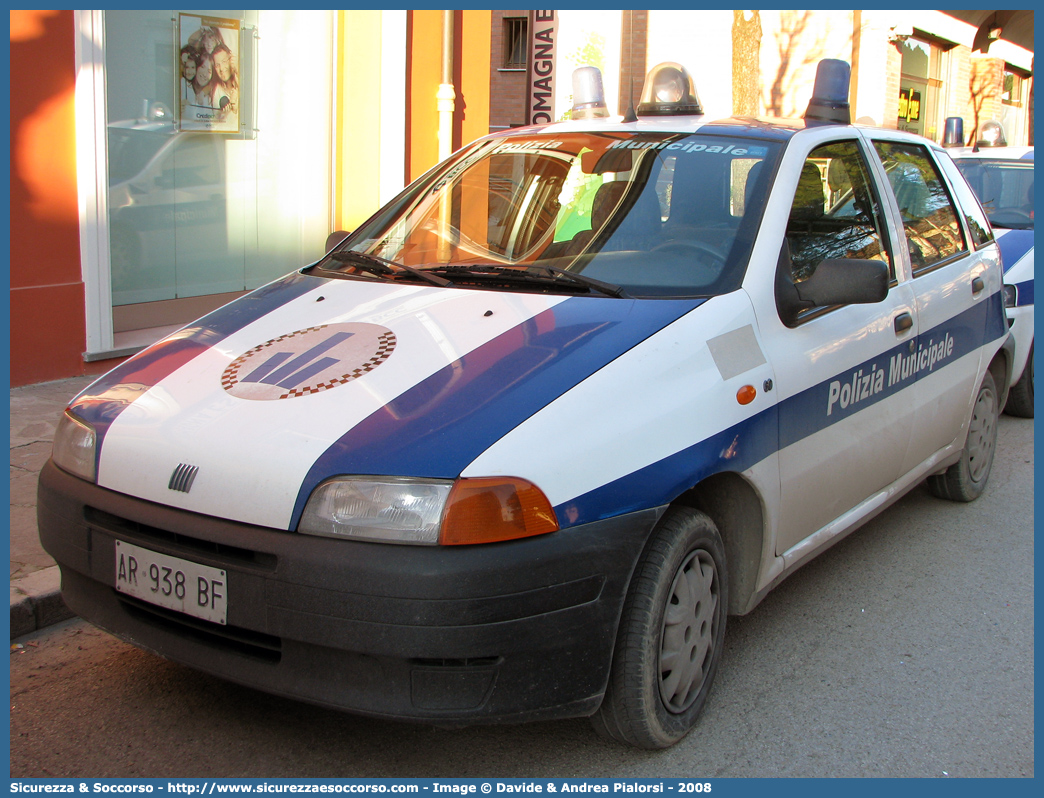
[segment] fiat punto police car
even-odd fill
[[[1034,379],[1033,356],[1034,332],[1034,163],[1033,147],[998,147],[964,148],[948,151],[980,200],[995,231],[1001,251],[1004,274],[1004,293],[1005,305],[1015,343],[1015,357],[1011,378],[1013,383],[1004,410],[1012,415],[1031,418],[1034,414]]]
[[[670,63],[652,69],[635,116],[608,118],[591,72],[582,73],[573,120],[483,137],[434,168],[317,262],[239,299],[128,360],[79,395],[66,411],[40,482],[39,525],[44,546],[62,566],[64,598],[74,612],[136,645],[233,681],[355,713],[449,724],[592,716],[598,730],[639,747],[665,747],[692,728],[720,662],[727,615],[749,613],[779,581],[924,480],[940,497],[972,501],[988,482],[1012,355],[1004,314],[1000,257],[989,223],[954,163],[932,142],[901,132],[848,124],[848,65],[829,62],[803,120],[708,119],[685,69]]]

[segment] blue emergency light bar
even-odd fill
[[[947,117],[945,121],[944,135],[942,143],[944,147],[964,146],[964,136],[963,119],[960,117]]]
[[[803,116],[807,120],[845,124],[851,124],[851,113],[849,101],[849,91],[851,68],[847,62],[836,59],[822,59],[819,63],[812,97]]]
[[[609,117],[609,114],[605,100],[601,71],[595,66],[585,66],[575,69],[572,75],[573,101],[571,119],[588,119]]]

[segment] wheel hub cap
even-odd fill
[[[707,552],[700,550],[689,554],[676,575],[667,602],[661,636],[659,689],[664,704],[671,712],[678,713],[685,711],[695,702],[705,681],[714,650],[717,631],[719,588],[714,562]]]
[[[970,473],[973,480],[979,482],[990,461],[990,456],[994,448],[996,436],[996,399],[992,391],[985,390],[980,392],[977,398],[968,438],[968,446]]]

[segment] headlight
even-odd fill
[[[1017,288],[1013,285],[1003,284],[1003,299],[1005,308],[1014,308],[1017,304]]]
[[[516,478],[460,479],[456,482],[382,477],[342,477],[318,485],[307,503],[297,531],[307,534],[371,541],[420,545],[457,545],[495,542],[548,533],[558,530],[557,519],[549,501],[540,489],[528,481]]]
[[[67,472],[94,483],[96,477],[96,435],[94,429],[86,423],[74,417],[70,412],[66,411],[56,429],[53,446],[52,458],[55,464]]]
[[[442,512],[453,482],[415,481],[361,477],[335,480],[322,484],[314,491],[305,508],[299,527],[300,532],[315,535],[363,540],[426,545],[437,545]]]

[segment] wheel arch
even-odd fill
[[[761,566],[765,536],[765,510],[760,496],[752,484],[735,472],[723,472],[708,477],[679,497],[674,503],[691,507],[704,513],[712,519],[717,527],[725,548],[729,585],[728,614],[741,615],[750,611],[755,601],[757,581]]]

